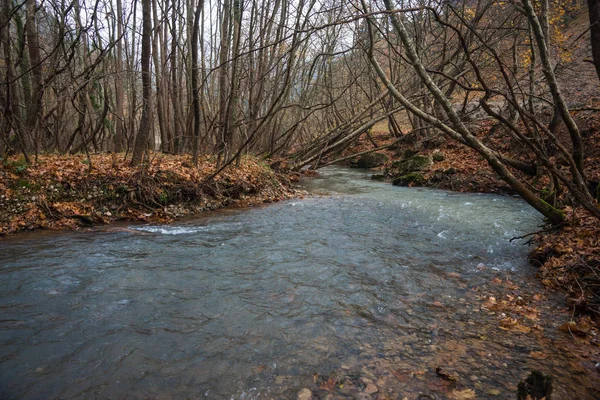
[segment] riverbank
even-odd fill
[[[565,225],[555,228],[543,227],[527,236],[535,247],[530,254],[530,262],[539,268],[540,277],[547,288],[563,290],[574,317],[572,324],[562,328],[576,337],[577,341],[600,346],[600,335],[597,330],[600,319],[600,223],[584,209],[565,205],[570,203],[568,199],[561,198],[562,206],[567,217]],[[376,144],[379,148],[389,146],[386,150],[366,154],[351,161],[351,165],[374,167],[373,179],[386,180],[402,186],[425,186],[461,192],[475,192],[514,195],[514,191],[496,175],[489,165],[473,150],[446,140],[442,137],[424,138],[409,134],[399,139],[393,138],[387,133],[386,126],[379,131],[375,130],[371,135],[375,142],[364,138],[344,154],[365,153]],[[600,124],[598,112],[579,115],[579,122],[582,127],[586,155],[587,177],[590,182],[600,182]],[[495,141],[490,121],[481,121],[479,135],[490,141]],[[538,177],[530,177],[530,184],[543,190],[545,182]],[[495,146],[504,146],[496,141]]]
[[[258,158],[248,157],[243,159],[239,166],[230,166],[214,178],[210,178],[216,169],[212,161],[201,162],[197,167],[192,164],[191,157],[157,154],[152,154],[149,162],[141,168],[132,168],[122,154],[112,155],[92,155],[89,159],[84,155],[41,155],[35,165],[30,166],[17,156],[3,163],[0,169],[0,236],[39,229],[76,229],[123,220],[166,223],[178,218],[227,207],[244,207],[273,202],[305,195],[291,187],[291,180],[296,176],[277,173]]]

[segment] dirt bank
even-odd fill
[[[214,163],[206,161],[195,167],[188,156],[153,154],[149,163],[142,168],[131,168],[122,155],[94,155],[88,160],[84,155],[42,155],[33,166],[27,166],[21,158],[15,157],[5,161],[0,169],[0,234],[4,235],[38,229],[73,229],[120,220],[144,221],[158,223],[169,222],[176,218],[225,207],[241,207],[279,201],[287,198],[304,195],[291,187],[290,176],[277,173],[257,158],[245,158],[239,166],[227,169],[214,178],[208,179],[215,169]]]

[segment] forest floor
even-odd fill
[[[214,178],[209,178],[216,168],[213,162],[205,161],[194,167],[189,156],[151,154],[151,161],[142,168],[132,168],[121,154],[91,155],[89,160],[83,155],[41,155],[33,166],[27,165],[21,157],[14,157],[3,163],[0,169],[0,235],[4,235],[39,229],[74,229],[123,220],[165,223],[177,218],[226,207],[244,207],[273,202],[293,197],[303,196],[303,192],[293,189],[290,179],[298,178],[293,175],[274,172],[268,165],[256,158],[244,158],[239,166],[231,166]]]

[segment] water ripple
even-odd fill
[[[241,213],[222,213],[177,225],[132,226],[112,231],[61,234],[0,242],[2,289],[0,293],[0,398],[181,398],[248,399],[261,397],[288,398],[286,390],[311,384],[314,371],[359,364],[377,357],[401,357],[419,363],[419,357],[431,353],[431,341],[465,332],[475,318],[463,300],[500,271],[521,280],[530,275],[525,258],[526,248],[507,239],[536,229],[541,217],[515,198],[448,193],[436,190],[399,188],[370,181],[366,174],[332,168],[310,183],[313,192],[338,192],[333,196],[286,202]],[[371,353],[366,343],[378,344]]]

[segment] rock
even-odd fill
[[[418,138],[417,132],[413,131],[413,132],[408,133],[399,138],[399,140],[398,144],[410,145],[414,145],[416,142]]]
[[[371,179],[377,181],[381,181],[385,180],[385,175],[381,174],[375,174],[371,176]]]
[[[352,167],[361,168],[373,168],[378,167],[384,164],[388,161],[388,157],[385,154],[373,152],[374,153],[368,153],[361,156],[359,158],[357,161],[351,164]]]
[[[425,177],[421,174],[417,172],[410,172],[412,173],[405,174],[397,177],[393,180],[392,184],[398,186],[406,186],[411,185],[420,186],[424,185],[426,181]]]
[[[413,156],[417,155],[418,152],[416,150],[410,149],[405,149],[402,154],[402,158],[404,159],[408,159],[413,157]]]
[[[307,388],[302,388],[297,394],[297,400],[311,400],[313,399],[312,392],[311,390]]]
[[[430,135],[430,136],[423,139],[420,144],[420,148],[425,149],[433,149],[440,146],[444,143],[444,137],[441,135]]]
[[[400,161],[397,161],[392,164],[392,169],[395,170],[397,176],[405,175],[414,172],[423,171],[429,169],[433,164],[431,157],[419,155],[415,155]]]
[[[463,121],[476,121],[490,117],[487,112],[483,109],[478,101],[472,101],[465,104],[454,104],[453,107],[454,111],[457,112]],[[488,101],[488,105],[489,105],[493,112],[497,113],[502,114],[505,108],[503,102],[497,101]]]
[[[434,172],[434,173],[430,175],[428,182],[435,184],[442,182],[445,178],[446,177],[443,172],[444,171],[439,169],[435,171]]]
[[[372,380],[366,377],[363,376],[359,378],[359,380],[363,385],[367,386],[368,384],[372,384],[373,382]]]
[[[444,153],[440,151],[434,151],[432,155],[432,160],[435,162],[439,162],[444,161],[445,157]]]
[[[373,394],[378,392],[380,390],[372,383],[370,383],[365,387],[364,392],[368,394]]]
[[[390,145],[389,144],[387,149],[391,151],[395,151],[399,149],[400,147],[400,145],[398,141],[395,142]]]
[[[443,174],[448,175],[453,175],[457,173],[455,172],[457,172],[455,168],[451,167],[443,171]]]
[[[535,400],[550,400],[552,391],[552,377],[544,374],[538,371],[532,371],[530,375],[524,380],[519,382],[518,387],[518,400],[524,400],[528,399]]]

